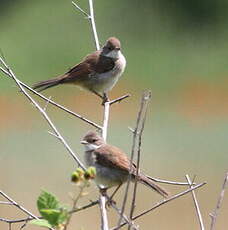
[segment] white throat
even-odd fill
[[[108,53],[104,55],[104,56],[112,58],[117,59],[120,57],[121,53],[121,51],[119,50],[113,50]]]
[[[101,145],[97,145],[89,143],[85,145],[85,150],[88,151],[92,151],[98,149],[100,146],[101,148]]]

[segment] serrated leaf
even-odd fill
[[[44,191],[42,191],[42,192],[38,198],[37,202],[37,206],[40,213],[41,213],[42,216],[42,213],[40,211],[40,210],[45,209],[58,209],[59,207],[59,202],[57,198],[52,194],[48,192]]]
[[[36,219],[31,221],[28,223],[36,225],[41,227],[52,228],[52,226],[47,220],[43,219],[37,220]]]

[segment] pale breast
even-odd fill
[[[112,70],[105,73],[99,74],[94,75],[91,79],[95,84],[93,84],[92,88],[97,92],[106,93],[112,89],[115,85],[117,82],[119,78],[123,73],[125,69],[126,63],[125,57],[120,53],[119,59],[116,61],[115,66]]]

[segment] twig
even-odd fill
[[[2,191],[0,189],[0,195],[1,195],[5,198],[15,206],[22,211],[28,215],[34,218],[35,219],[40,219],[22,206],[20,205],[10,197]]]
[[[72,3],[79,11],[85,15],[87,19],[91,16],[87,13],[73,1],[72,2]]]
[[[3,60],[4,59],[0,58],[0,61],[4,66],[7,70],[10,75],[27,99],[37,108],[49,125],[53,130],[54,132],[58,137],[58,138],[62,143],[68,151],[68,152],[74,159],[81,168],[85,169],[84,165],[83,165],[79,159],[74,153],[73,151],[62,136],[50,119],[47,114],[44,110],[25,90],[13,72],[9,67]]]
[[[128,218],[125,214],[121,214],[121,209],[120,209],[113,203],[111,203],[111,206],[116,210],[118,214],[123,216],[123,218],[130,227],[132,227],[133,230],[137,230],[139,228],[129,219]]]
[[[173,196],[168,199],[162,200],[164,201],[159,202],[155,205],[149,209],[144,211],[141,213],[133,217],[132,220],[135,220],[146,214],[163,205],[184,195],[192,191],[193,190],[197,189],[205,185],[207,183],[203,182],[205,183],[201,183],[195,186],[184,191]],[[115,230],[119,229],[127,224],[127,222],[122,223],[120,226],[117,226],[111,229],[111,230]]]
[[[106,197],[104,195],[100,194],[99,203],[100,210],[101,214],[101,229],[104,230],[109,230],[108,224],[108,220],[106,206]]]
[[[147,175],[148,178],[156,182],[163,183],[167,184],[176,185],[184,186],[189,185],[189,184],[185,182],[181,182],[171,181],[160,179],[152,177]],[[197,183],[192,183],[192,185],[194,185]]]
[[[99,203],[101,214],[101,229],[103,230],[107,230],[109,229],[108,224],[107,212],[106,207],[106,197],[100,193]],[[88,16],[92,30],[96,48],[96,50],[99,50],[100,48],[97,32],[96,27],[95,21],[93,4],[93,0],[88,0],[89,2],[89,10],[90,12]],[[108,122],[109,118],[109,113],[110,105],[107,101],[104,106],[103,126],[101,129],[102,131],[102,136],[104,140],[105,141],[106,141],[107,135]]]
[[[14,205],[10,202],[0,201],[0,204],[10,205]]]
[[[120,97],[111,101],[109,101],[110,106],[111,105],[115,103],[120,102],[125,99],[131,96],[130,94],[126,94],[126,95]]]
[[[211,223],[210,230],[214,230],[215,228],[215,226],[219,210],[222,204],[223,199],[225,194],[225,190],[228,184],[228,171],[225,176],[224,183],[223,183],[221,192],[219,197],[217,203],[215,210],[214,209],[213,213],[210,214],[211,218]]]
[[[196,211],[200,226],[200,228],[201,230],[205,230],[205,228],[203,222],[202,216],[200,210],[198,202],[196,198],[196,195],[194,190],[191,191],[191,192],[194,203],[194,204]],[[192,182],[189,176],[190,175],[186,175],[186,178],[189,184],[190,188],[194,187],[192,186]]]
[[[132,169],[132,164],[135,152],[136,142],[137,136],[139,132],[140,128],[140,124],[145,106],[147,106],[147,102],[148,98],[147,96],[151,93],[149,92],[145,92],[147,93],[144,93],[141,99],[141,102],[139,111],[137,116],[136,127],[134,130],[133,135],[133,141],[131,155],[130,161],[131,163],[130,172],[133,170]],[[126,187],[123,201],[122,205],[120,218],[119,218],[117,226],[120,226],[122,221],[123,215],[125,208],[127,200],[131,177],[130,175],[131,173],[129,175],[129,176]],[[137,182],[137,179],[136,180]]]
[[[98,204],[99,204],[99,200],[95,200],[97,201],[92,201],[92,202],[84,206],[80,207],[78,207],[70,211],[69,214],[81,211],[94,206]]]
[[[43,109],[45,112],[51,99],[51,95],[48,99],[48,101],[46,101],[46,103]]]
[[[34,94],[40,97],[40,98],[62,110],[79,119],[87,123],[100,130],[102,129],[102,127],[94,122],[82,116],[81,115],[74,112],[55,102],[46,97],[34,90],[30,87],[24,83],[19,80],[18,81],[23,87],[27,89]],[[7,71],[1,67],[0,66],[0,70],[6,75],[11,78],[12,78],[8,71]]]
[[[136,195],[137,189],[137,179],[139,172],[140,158],[141,154],[141,150],[142,134],[144,129],[146,117],[148,109],[149,102],[151,97],[151,93],[150,91],[144,93],[143,98],[142,105],[143,103],[142,110],[142,118],[141,116],[142,123],[140,128],[137,129],[139,130],[134,130],[138,133],[138,138],[137,155],[136,172],[136,179],[134,183],[133,195],[130,212],[130,219],[132,219],[134,210],[135,208]],[[130,230],[130,226],[129,225],[129,230]]]
[[[104,140],[105,142],[107,138],[107,136],[108,125],[109,119],[110,107],[110,103],[108,102],[107,101],[104,105],[103,125],[102,132],[102,136]]]
[[[95,19],[94,13],[93,0],[89,0],[89,1],[90,17],[88,17],[90,22],[93,33],[95,44],[97,50],[101,49],[100,48],[98,37],[96,28]]]
[[[73,200],[73,204],[72,209],[74,210],[76,207],[78,202],[81,197],[85,187],[86,187],[86,184],[82,185],[84,186],[80,186],[80,188],[79,192],[75,198]],[[71,212],[67,220],[63,230],[66,230],[69,224],[72,217],[72,213]]]

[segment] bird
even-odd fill
[[[48,80],[38,82],[33,85],[33,89],[35,89],[39,92],[52,87],[63,84],[72,84],[76,85],[93,93],[102,98],[105,103],[108,99],[107,94],[115,85],[124,71],[126,66],[126,60],[124,56],[121,51],[121,44],[118,38],[114,37],[109,37],[103,47],[99,50],[87,55],[82,61],[74,66],[68,71],[62,75],[56,77]]]
[[[137,176],[137,168],[135,164],[130,161],[125,153],[120,149],[112,145],[106,144],[103,138],[94,131],[88,131],[81,141],[85,148],[85,152],[84,157],[87,167],[94,167],[96,170],[96,174],[95,181],[102,191],[105,194],[109,188],[117,186],[117,191],[121,185],[127,181],[130,175],[132,181],[135,181],[135,178],[139,182],[149,187],[158,193],[162,196],[166,198],[169,194],[163,188],[153,182],[149,177],[139,170]]]

